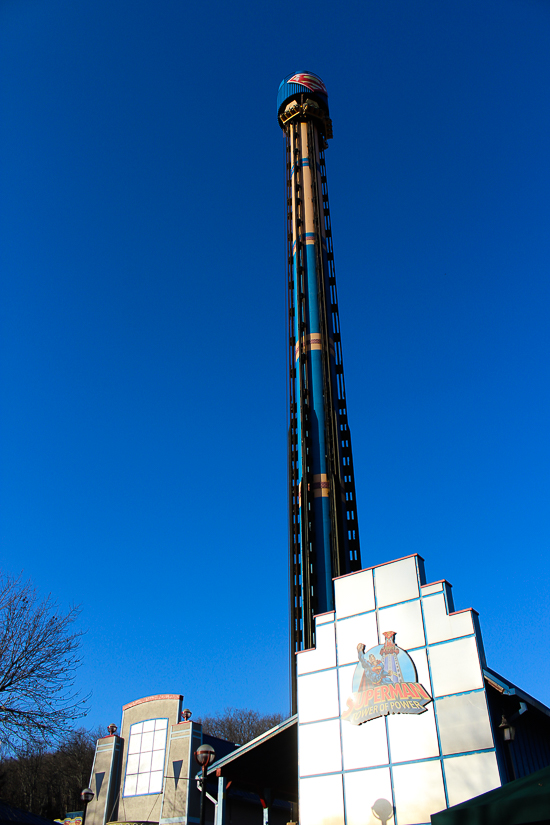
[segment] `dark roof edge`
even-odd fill
[[[509,695],[515,695],[541,712],[550,717],[550,709],[545,705],[499,674],[490,668],[484,666],[483,673],[486,680],[491,684],[500,692]]]
[[[265,741],[267,741],[283,731],[297,724],[297,713],[282,722],[278,725],[260,735],[254,739],[236,749],[226,756],[212,763],[207,770],[207,775],[211,775],[215,773],[217,769],[222,767],[233,761],[246,752],[253,749]]]

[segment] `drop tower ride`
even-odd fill
[[[325,151],[332,134],[327,91],[321,79],[308,71],[288,75],[280,84],[277,101],[279,123],[284,133],[286,145],[286,180],[289,362],[289,434],[288,457],[289,484],[291,668],[292,680],[292,711],[296,712],[295,652],[315,646],[313,615],[334,610],[333,578],[361,569],[353,462],[347,412],[325,159]]]

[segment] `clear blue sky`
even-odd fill
[[[196,716],[232,705],[268,712],[288,710],[284,178],[282,138],[275,114],[276,87],[286,73],[307,69],[319,73],[328,87],[335,134],[327,158],[349,412],[353,440],[363,564],[368,566],[415,552],[424,556],[429,580],[447,578],[454,586],[456,607],[478,609],[490,665],[549,703],[550,664],[543,655],[550,630],[548,604],[550,501],[549,371],[550,5],[542,0],[440,0],[337,3],[192,3],[173,0],[3,0],[0,9],[2,217],[2,564],[10,573],[21,571],[64,605],[80,601],[85,635],[79,685],[94,692],[86,725],[119,723],[121,704],[157,692],[181,692]]]

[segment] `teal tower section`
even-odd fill
[[[286,180],[289,378],[289,448],[290,614],[292,694],[293,713],[296,709],[295,654],[316,644],[314,616],[334,609],[333,578],[361,569],[353,463],[345,388],[325,159],[325,151],[332,134],[327,91],[322,79],[310,72],[297,72],[286,77],[280,84],[277,102],[279,123],[283,131],[286,145]]]

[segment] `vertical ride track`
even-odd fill
[[[332,578],[361,569],[351,442],[348,423],[325,160],[326,139],[333,136],[325,97],[289,84],[290,97],[284,97],[279,109],[279,121],[284,131],[286,143],[286,189],[287,225],[289,372],[290,408],[288,453],[289,485],[291,672],[293,713],[296,709],[295,652],[315,646],[313,615],[334,610]],[[293,76],[307,79],[315,76],[302,74]]]

